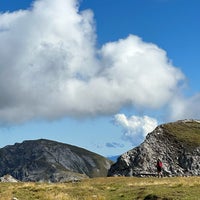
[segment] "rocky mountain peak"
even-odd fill
[[[0,176],[7,174],[9,174],[21,181],[39,181],[58,182],[62,182],[76,179],[80,179],[88,177],[93,177],[106,176],[111,164],[111,161],[99,155],[82,148],[58,142],[42,139],[38,140],[26,141],[12,145],[7,146],[1,149],[0,150]]]
[[[163,163],[163,174],[166,176],[171,176],[200,175],[200,121],[196,120],[181,120],[173,123],[163,124],[159,126],[152,132],[148,134],[145,140],[142,144],[135,148],[125,153],[118,158],[117,162],[112,165],[108,172],[108,176],[122,175],[123,176],[147,176],[156,174],[156,164],[158,157]]]

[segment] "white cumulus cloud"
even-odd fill
[[[128,118],[126,115],[122,114],[116,114],[114,118],[114,123],[117,125],[121,126],[123,131],[123,136],[122,138],[130,142],[131,142],[132,145],[137,145],[144,140],[145,136],[156,128],[158,124],[157,120],[148,116],[138,117],[140,116],[134,116],[134,115]]]
[[[120,110],[123,106],[130,105],[137,108],[159,108],[167,104],[176,93],[179,87],[179,83],[184,79],[184,76],[178,68],[174,67],[167,57],[166,52],[154,44],[145,42],[139,37],[134,35],[130,35],[126,38],[117,41],[104,44],[101,48],[97,49],[97,38],[95,30],[95,23],[92,10],[79,11],[78,2],[75,0],[36,0],[30,9],[13,12],[0,13],[0,123],[14,123],[23,122],[32,119],[54,119],[66,116],[79,117],[92,116],[115,113]]]

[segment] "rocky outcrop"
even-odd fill
[[[0,176],[7,174],[9,174],[21,181],[38,181],[59,182],[74,181],[82,179],[88,177],[95,177],[106,176],[111,164],[111,161],[99,155],[81,148],[74,146],[53,141],[41,139],[42,140],[25,141],[22,143],[17,143],[14,145],[10,145],[0,149]]]
[[[20,182],[18,180],[11,176],[12,175],[6,174],[8,175],[5,175],[1,177],[0,178],[0,182],[13,182],[11,183],[15,182],[13,183],[18,182]]]
[[[172,123],[164,124],[159,126],[152,132],[148,134],[144,142],[139,146],[125,153],[118,158],[117,162],[112,165],[108,172],[108,176],[147,176],[156,174],[156,162],[158,158],[162,160],[163,164],[163,175],[168,176],[185,176],[200,175],[200,125],[199,121],[193,120],[183,120]]]

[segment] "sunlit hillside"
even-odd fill
[[[170,137],[171,136],[175,137],[178,141],[181,141],[183,145],[186,145],[187,147],[192,149],[196,147],[200,146],[200,121],[194,120],[186,120],[184,121],[178,121],[175,123],[171,123],[165,124],[163,125],[164,129],[170,133]]]

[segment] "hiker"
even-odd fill
[[[156,166],[157,170],[158,178],[161,177],[162,177],[162,172],[161,174],[162,170],[162,165],[163,165],[160,159],[158,159],[157,162]]]

